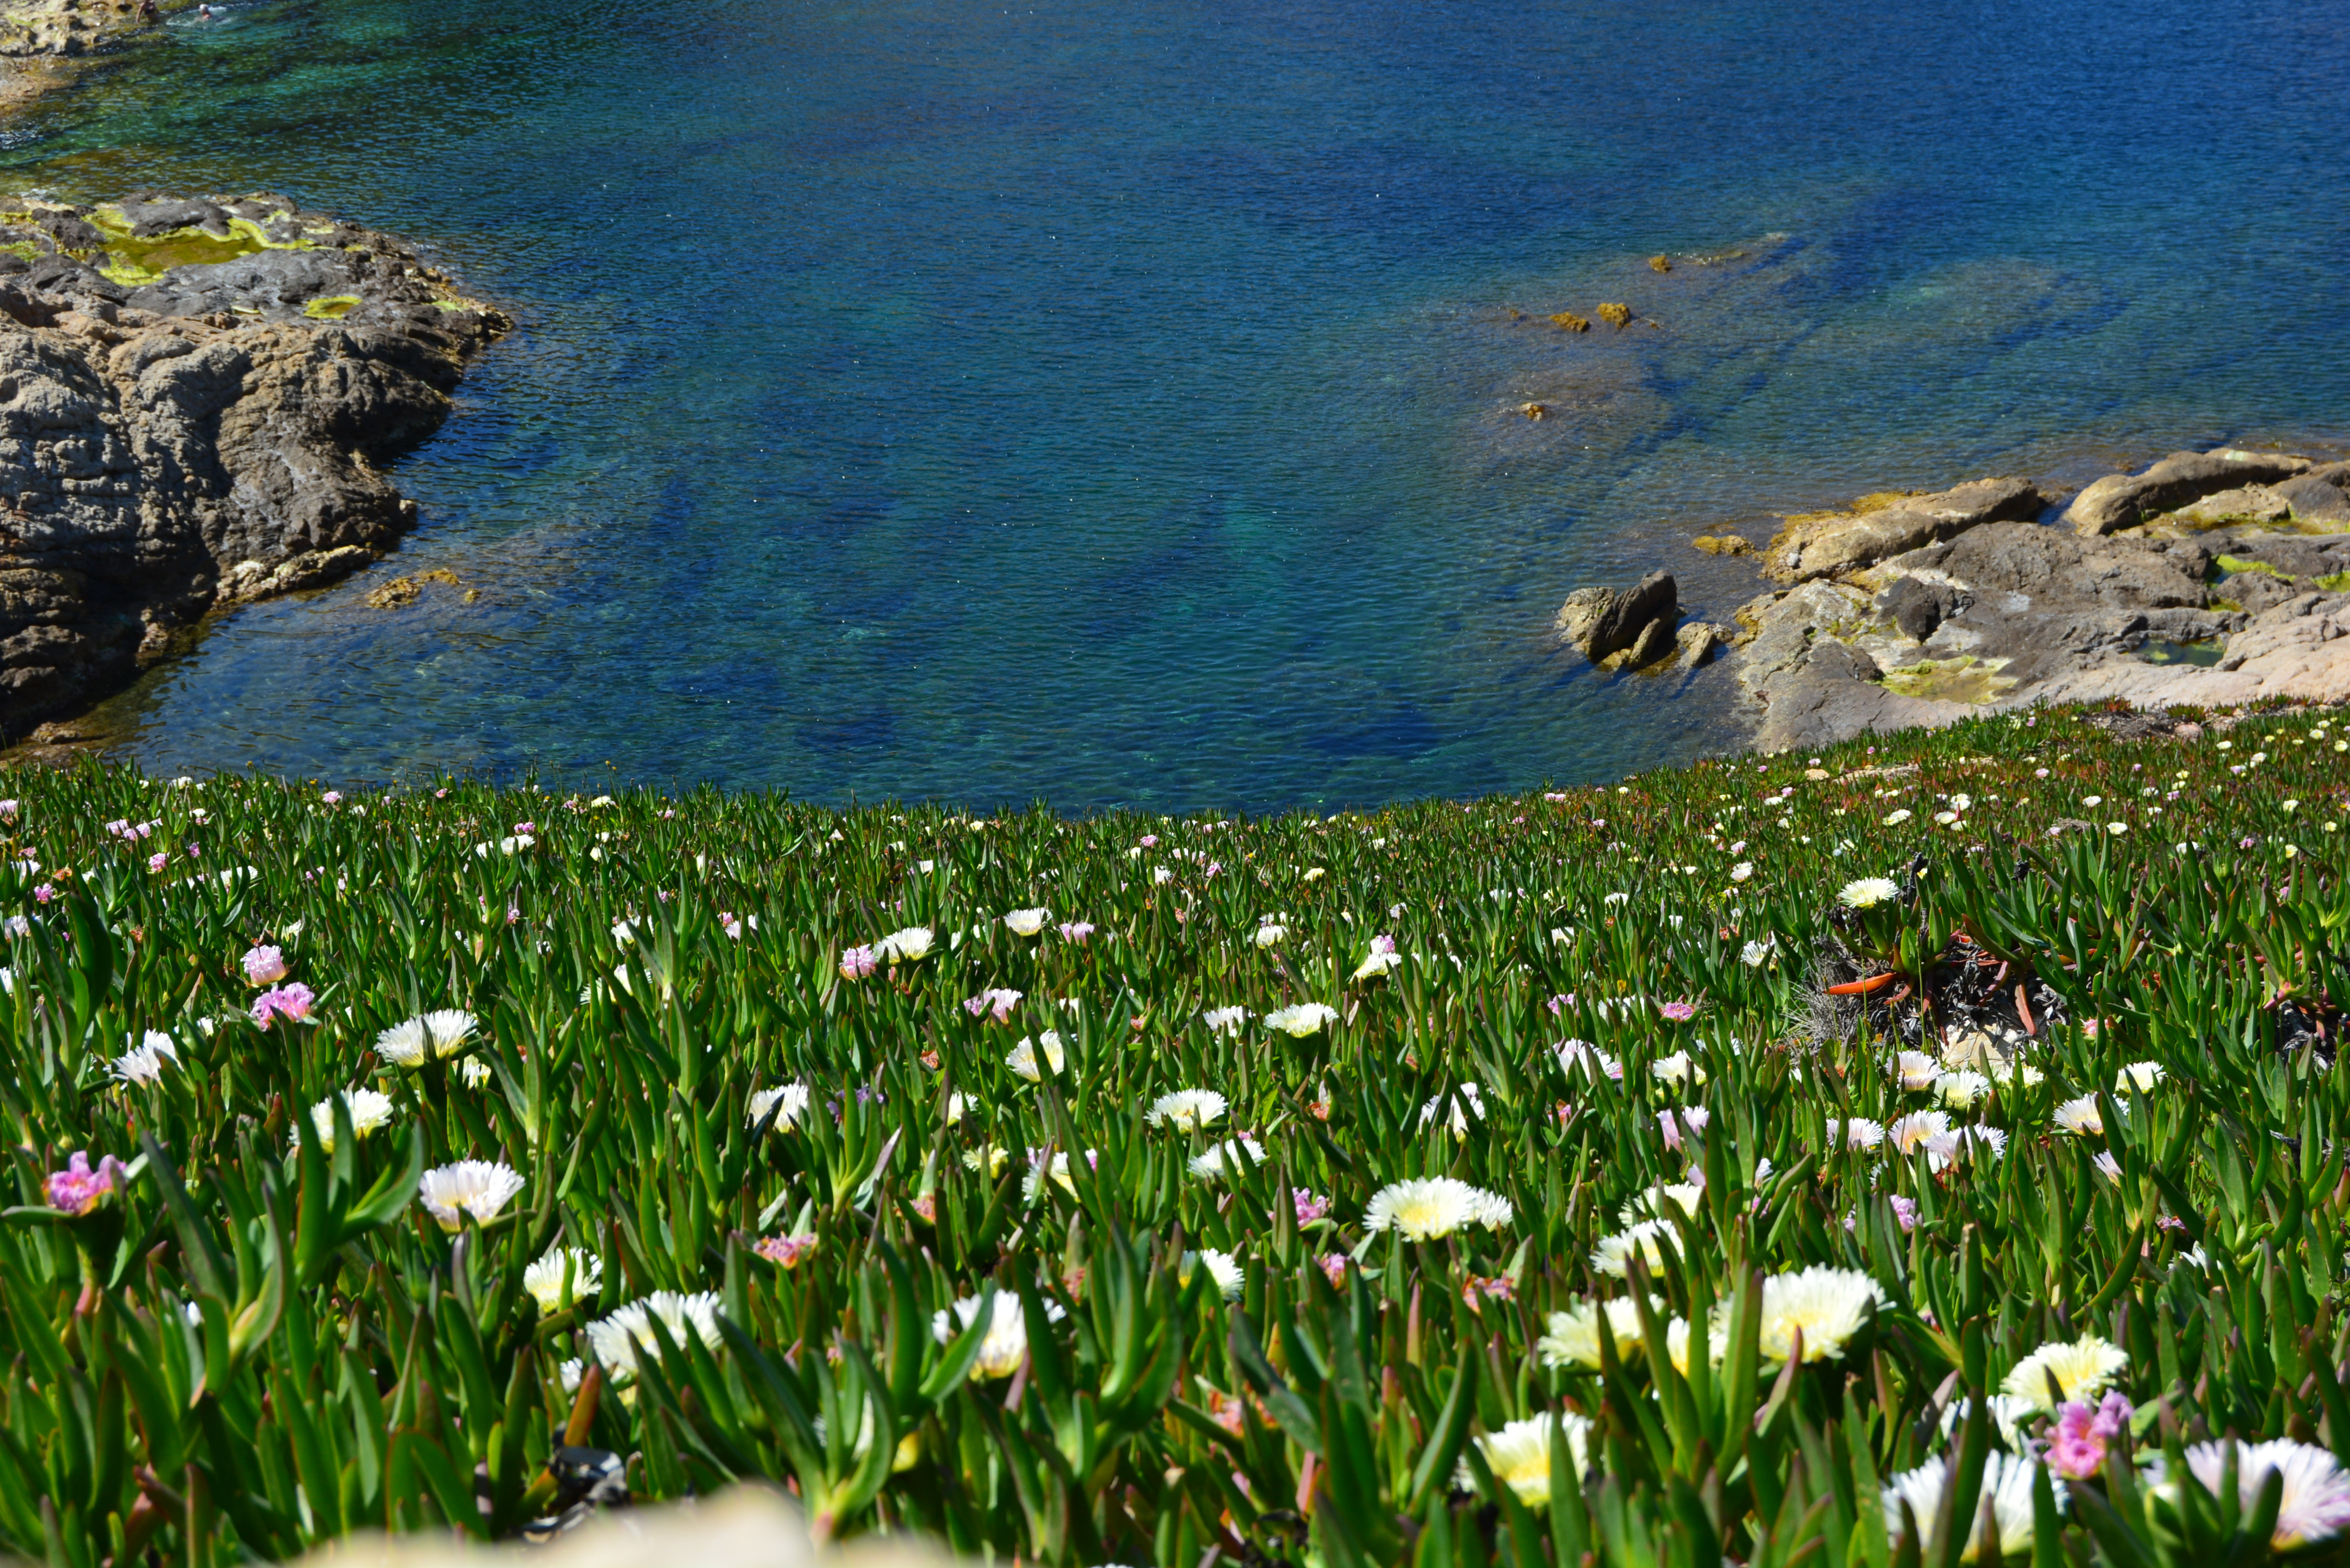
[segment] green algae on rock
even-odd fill
[[[179,647],[177,633],[219,606],[327,585],[370,563],[416,516],[379,467],[438,428],[466,361],[510,325],[501,313],[464,298],[450,278],[400,239],[303,210],[279,195],[210,198],[150,192],[88,208],[21,198],[0,212],[0,474],[14,500],[0,525],[0,734],[11,737],[88,705]]]

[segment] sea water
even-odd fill
[[[519,325],[479,362],[442,431],[397,467],[422,522],[393,557],[332,590],[240,610],[105,711],[123,753],[161,772],[266,767],[352,785],[454,771],[784,787],[804,796],[1257,808],[1367,803],[1599,779],[1737,743],[1742,722],[1728,670],[1608,676],[1556,646],[1550,620],[1571,587],[1674,569],[1690,612],[1724,620],[1759,587],[1750,563],[1698,555],[1689,538],[1885,488],[1935,487],[1994,472],[2073,476],[2219,440],[2338,441],[2350,422],[2344,10],[2294,0],[1508,3],[1498,0],[1053,0],[1016,5],[879,0],[554,5],[546,0],[258,0],[174,20],[16,123],[0,160],[17,186],[90,201],[144,187],[267,190],[414,239]],[[442,567],[457,576],[402,608],[364,603],[386,578]]]

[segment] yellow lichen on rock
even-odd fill
[[[1671,265],[1668,256],[1660,254],[1650,257],[1648,263],[1649,269],[1659,274],[1669,273],[1671,269]]]
[[[1601,319],[1620,329],[1630,323],[1632,317],[1630,307],[1625,304],[1611,302],[1603,302],[1596,308],[1596,313]]]
[[[363,602],[370,607],[380,608],[400,607],[413,603],[421,597],[423,585],[429,582],[438,582],[454,586],[460,583],[459,577],[447,568],[435,568],[421,573],[395,578],[369,593]]]
[[[340,320],[362,302],[355,296],[320,296],[308,302],[304,306],[304,316],[316,319]]]
[[[1752,553],[1754,547],[1752,542],[1742,536],[1734,535],[1700,535],[1691,539],[1692,545],[1703,553],[1718,556],[1739,556]]]
[[[1549,319],[1554,325],[1570,332],[1583,333],[1590,330],[1590,322],[1586,318],[1572,312],[1561,312],[1551,316]]]

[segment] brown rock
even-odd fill
[[[1669,573],[1651,573],[1629,589],[1618,590],[1601,587],[1582,587],[1571,594],[1557,614],[1555,624],[1561,634],[1596,662],[1636,646],[1652,624],[1662,620],[1668,643],[1678,615],[1677,584]]]
[[[2291,478],[2312,467],[2305,459],[2223,448],[2213,452],[2173,453],[2136,475],[2117,474],[2096,480],[2074,498],[2062,518],[2083,535],[2095,536],[2135,525],[2211,494],[2253,483],[2269,483]]]
[[[1752,553],[1754,548],[1751,541],[1742,536],[1734,535],[1699,535],[1690,541],[1693,546],[1704,553],[1716,556],[1742,556]]]
[[[1548,317],[1553,324],[1567,331],[1577,333],[1587,333],[1590,328],[1590,323],[1586,318],[1571,312],[1560,312]]]
[[[1649,257],[1648,265],[1652,271],[1660,274],[1669,273],[1671,266],[1669,257],[1662,254]]]
[[[1596,311],[1600,319],[1619,329],[1629,324],[1632,317],[1632,312],[1627,304],[1612,303],[1600,303]]]
[[[1902,497],[1866,513],[1816,514],[1792,519],[1767,548],[1767,570],[1781,580],[1800,581],[1848,574],[1900,554],[1950,538],[1988,523],[2035,519],[2047,503],[2032,481],[2005,476],[1977,481],[1935,493]]]

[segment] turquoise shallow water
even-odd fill
[[[1729,676],[1602,678],[1549,645],[1549,616],[1569,587],[1670,565],[1699,610],[1725,618],[1753,579],[1687,548],[1691,533],[1884,487],[1939,485],[1987,472],[2072,472],[2219,440],[2350,435],[2350,219],[2338,197],[2350,136],[2349,9],[2303,4],[1495,4],[1484,0],[1338,0],[1324,5],[588,4],[276,0],[168,27],[21,123],[0,158],[17,184],[90,200],[148,185],[266,189],[419,239],[522,325],[479,366],[454,420],[397,475],[425,520],[384,576],[446,566],[481,594],[369,610],[369,579],[240,613],[114,708],[130,754],[162,771],[265,765],[354,784],[435,769],[781,785],[806,795],[1253,806],[1366,802],[1603,777],[1721,746],[1733,736]],[[1627,301],[1644,323],[1570,337],[1540,318]],[[1651,253],[1724,256],[1650,273]]]

